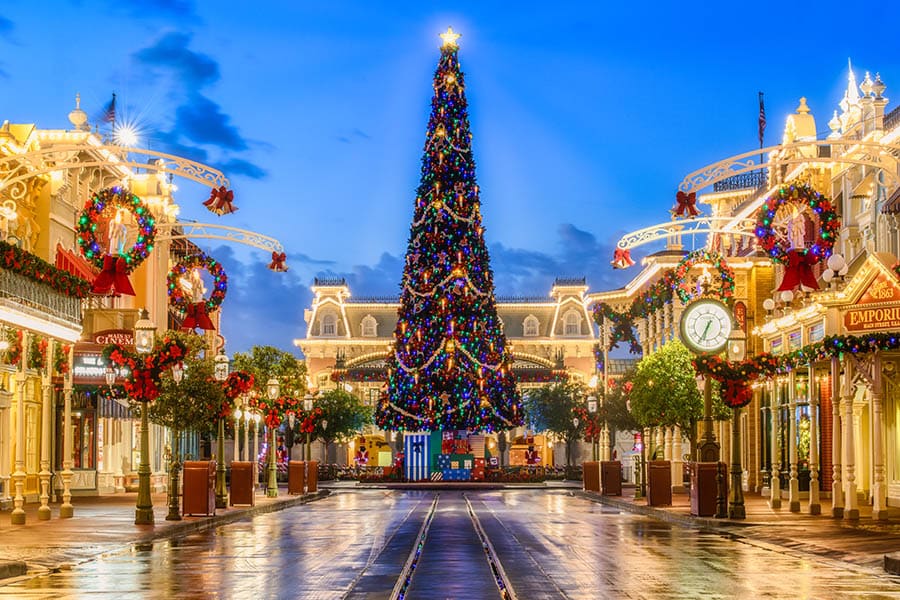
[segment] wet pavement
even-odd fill
[[[324,499],[165,540],[131,545],[60,572],[20,579],[0,588],[0,598],[196,598],[390,598],[402,590],[409,599],[501,598],[503,588],[511,599],[530,600],[556,598],[900,598],[900,579],[870,566],[813,554],[747,537],[683,526],[635,514],[566,489],[465,491],[338,489]]]

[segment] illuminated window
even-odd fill
[[[321,326],[321,336],[337,336],[337,319],[336,315],[328,313],[323,316]]]
[[[539,335],[539,322],[537,318],[533,315],[529,315],[524,321],[523,326],[523,335],[526,337],[535,337]]]
[[[377,337],[377,322],[375,318],[371,315],[367,315],[362,319],[361,326],[361,333],[363,337]]]
[[[564,316],[564,335],[571,336],[581,334],[581,329],[580,325],[581,321],[581,317],[576,310],[571,310]]]

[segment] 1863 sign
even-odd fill
[[[900,306],[892,305],[875,307],[874,304],[897,302],[900,301],[900,288],[889,278],[883,274],[879,274],[872,282],[856,304],[844,313],[844,323],[847,331],[863,331],[900,328]]]

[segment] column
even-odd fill
[[[39,476],[40,484],[40,506],[38,510],[38,520],[48,520],[52,517],[49,503],[51,471],[50,455],[51,451],[52,427],[51,416],[52,412],[51,397],[51,383],[50,376],[52,368],[55,343],[51,341],[48,345],[47,354],[47,363],[41,377],[42,412],[40,470]]]
[[[246,461],[251,461],[250,454],[249,438],[250,418],[250,414],[248,409],[244,414],[243,449],[242,455],[247,455]]]
[[[664,427],[656,427],[656,442],[655,455],[657,456],[657,460],[665,460],[665,444]],[[660,450],[662,450],[662,456],[660,456]]]
[[[844,375],[842,384],[843,434],[844,492],[844,519],[851,520],[858,520],[859,516],[856,481],[855,462],[855,450],[853,408],[854,387],[853,382],[853,360],[847,360],[844,365]]]
[[[10,487],[11,482],[10,471],[11,460],[10,453],[12,448],[11,431],[11,412],[10,407],[4,407],[0,409],[0,484],[2,484],[2,495],[0,495],[0,502],[5,503],[11,500]]]
[[[882,415],[883,409],[882,364],[880,351],[876,351],[873,360],[872,405],[873,466],[874,474],[874,481],[872,487],[873,504],[872,517],[877,520],[886,520],[888,515],[885,480],[884,449],[883,420]]]
[[[27,361],[28,337],[28,332],[23,332],[22,341],[22,353],[18,370],[15,377],[17,401],[15,471],[12,475],[15,490],[14,503],[14,508],[11,515],[11,524],[26,524],[26,515],[24,509],[24,482],[26,477],[25,468],[25,411],[24,402],[26,378],[25,367]]]
[[[840,386],[841,376],[841,366],[838,357],[832,357],[831,362],[832,421],[832,518],[843,518],[844,510],[842,478],[842,427],[840,414],[841,402],[841,390]]]
[[[809,401],[810,423],[810,454],[809,458],[810,480],[810,486],[808,506],[808,512],[813,515],[821,514],[819,482],[819,393],[820,387],[816,378],[816,371],[813,363],[809,363],[808,369],[809,373]]]
[[[683,489],[683,463],[682,436],[680,427],[674,426],[672,429],[672,444],[671,451],[672,459],[671,471],[673,488]]]
[[[770,439],[771,447],[771,463],[770,496],[769,504],[771,508],[776,509],[781,507],[780,466],[779,432],[780,412],[780,405],[781,395],[779,379],[776,377],[774,381],[773,393],[771,399],[771,435]]]
[[[789,465],[790,478],[789,479],[789,507],[791,512],[800,512],[800,506],[798,470],[797,426],[796,377],[796,371],[792,370],[789,374],[788,379],[789,433],[788,445]]]
[[[235,418],[234,421],[233,444],[233,457],[232,461],[235,462],[240,460],[239,450],[240,444],[240,419]]]

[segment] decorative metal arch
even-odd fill
[[[0,158],[0,173],[6,173],[0,180],[0,193],[18,183],[36,176],[63,170],[79,169],[95,167],[127,167],[171,174],[194,181],[203,185],[215,188],[222,186],[230,189],[230,181],[222,172],[199,162],[173,155],[142,148],[132,148],[113,145],[104,145],[94,146],[82,144],[71,144],[54,146],[36,151],[8,156]],[[82,160],[85,152],[106,153],[106,158],[97,157],[92,160]],[[160,160],[152,162],[139,162],[133,159],[131,155],[140,155]]]
[[[884,160],[889,156],[894,163],[900,155],[900,143],[886,144],[870,141],[848,140],[811,140],[788,144],[771,146],[760,150],[753,150],[729,157],[689,173],[678,186],[678,190],[685,192],[696,191],[733,176],[753,171],[766,166],[774,167],[807,163],[844,163],[864,165],[882,169],[895,183],[900,184],[900,180],[894,172],[891,164]],[[757,160],[760,155],[775,153],[781,156],[774,156],[767,164],[760,164]],[[814,157],[803,156],[801,152],[808,151],[812,148],[816,148]],[[822,156],[819,147],[826,147],[832,149],[828,156]],[[836,156],[835,148],[845,148],[842,155]]]
[[[264,251],[282,253],[284,249],[281,243],[275,238],[251,231],[216,224],[183,222],[156,224],[159,232],[156,239],[159,241],[197,238],[206,239],[214,239],[237,243],[258,248]],[[182,232],[174,232],[173,228],[181,228]]]
[[[742,218],[734,228],[725,227],[728,223],[733,225],[734,219],[730,217],[702,217],[694,219],[686,220],[670,221],[647,227],[625,234],[617,243],[617,247],[623,249],[629,249],[659,240],[682,235],[702,235],[716,233],[724,233],[737,236],[754,237],[755,220]]]

